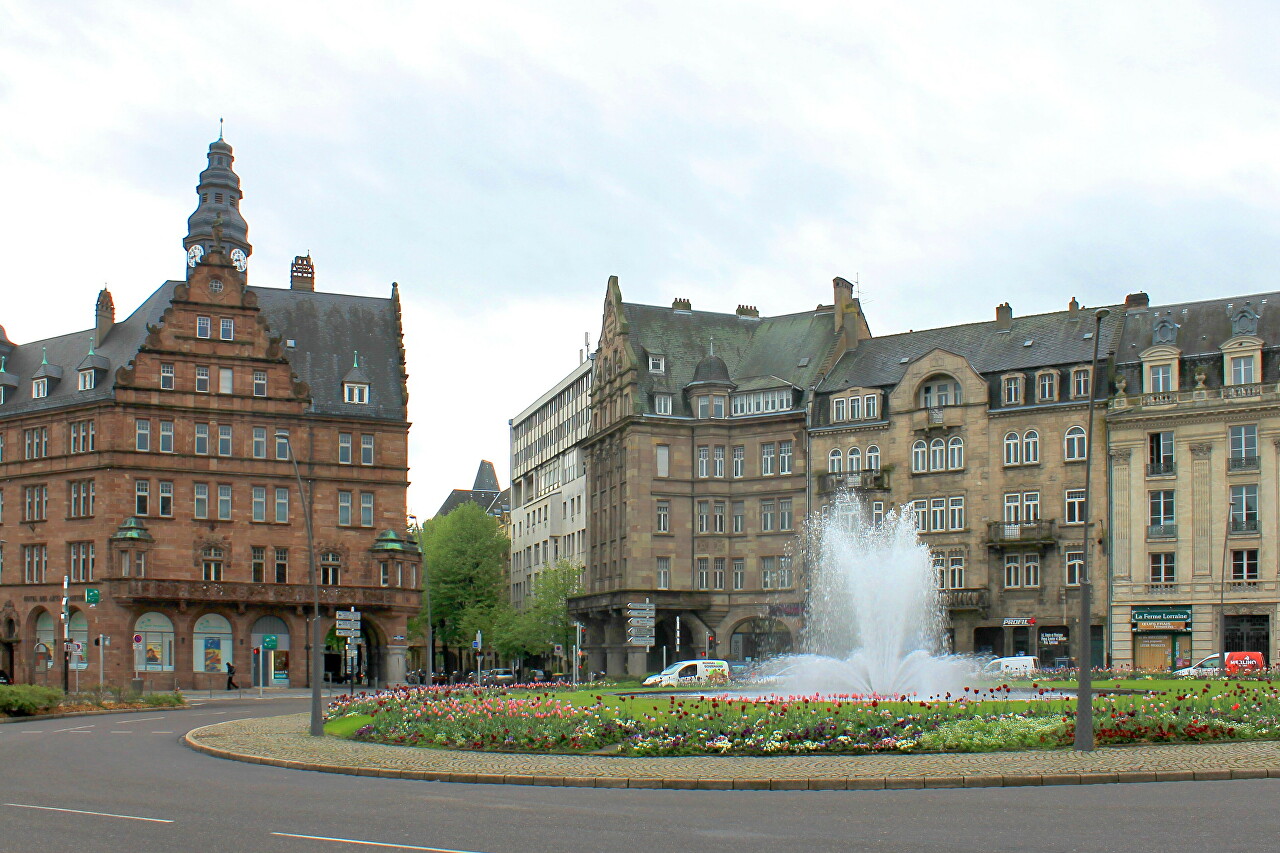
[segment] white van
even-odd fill
[[[982,673],[988,675],[1019,675],[1032,673],[1039,669],[1038,659],[1033,656],[1021,655],[1019,656],[1001,657],[990,661],[983,667]]]
[[[730,669],[728,662],[723,660],[698,660],[676,661],[662,671],[645,679],[642,686],[675,686],[715,684],[720,685],[729,683]]]

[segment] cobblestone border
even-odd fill
[[[487,784],[511,784],[568,787],[664,789],[675,790],[860,790],[1007,787],[1280,778],[1280,743],[1256,741],[1208,745],[1161,745],[1102,749],[1086,755],[1067,751],[970,754],[882,756],[888,761],[873,761],[878,756],[678,757],[649,760],[623,757],[502,754],[362,744],[338,738],[311,739],[306,732],[306,714],[221,722],[189,731],[182,740],[191,749],[219,758],[292,769],[381,778]],[[1002,765],[1023,764],[1022,772],[1001,772]],[[894,772],[875,772],[876,765],[891,765]]]

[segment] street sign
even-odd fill
[[[482,648],[482,631],[477,631],[474,640],[472,644],[473,649],[477,649],[478,650]]]
[[[558,643],[554,645],[554,654],[559,655],[564,655],[564,648],[563,644]]]
[[[627,641],[629,645],[650,646],[655,645],[655,637],[652,627],[643,627],[629,626],[627,630]]]
[[[135,645],[140,645],[143,641],[143,635],[136,633],[133,636],[132,640]]]
[[[653,616],[656,612],[656,605],[649,602],[629,602],[626,606],[627,616]]]
[[[85,591],[85,601],[90,605],[95,605],[100,603],[100,590],[96,588],[87,588]]]
[[[358,620],[338,619],[336,623],[336,628],[340,630],[343,629],[359,629],[362,623]]]
[[[360,621],[362,616],[361,611],[351,610],[348,611],[338,610],[335,615],[338,620]]]
[[[83,650],[83,643],[79,641],[75,641],[72,645],[73,645],[73,650],[77,653],[81,653]]]
[[[346,638],[358,639],[361,635],[360,629],[358,628],[336,629],[335,632],[336,636]]]
[[[646,617],[632,617],[628,619],[628,626],[651,628],[655,626],[655,618],[650,616]]]
[[[278,636],[274,634],[266,634],[262,636],[261,647],[265,650],[274,650],[278,648]]]

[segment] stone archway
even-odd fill
[[[739,622],[734,628],[729,638],[729,660],[758,660],[787,653],[792,650],[793,638],[791,630],[780,620],[768,617],[754,617]]]

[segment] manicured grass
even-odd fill
[[[371,723],[373,719],[372,716],[361,714],[354,714],[335,719],[325,724],[324,728],[325,734],[344,738],[349,737],[360,728]]]

